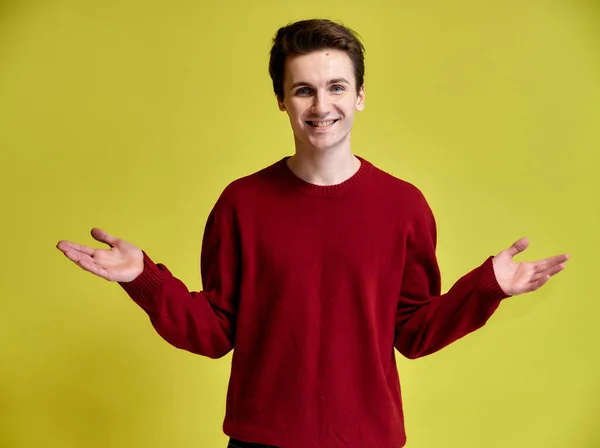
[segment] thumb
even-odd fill
[[[528,247],[529,243],[528,239],[526,238],[522,238],[518,240],[512,245],[512,246],[507,249],[506,250],[507,253],[511,258],[524,251]]]
[[[91,230],[91,234],[94,239],[98,241],[106,244],[112,247],[113,247],[118,243],[119,239],[98,228],[94,228]]]

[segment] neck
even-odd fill
[[[353,155],[349,145],[342,146],[325,150],[317,150],[314,148],[307,148],[300,145],[296,144],[296,150],[294,155],[287,160],[287,164],[289,168],[296,176],[309,183],[323,186],[339,184],[347,180],[351,177],[359,170],[361,163],[359,159]]]
[[[347,180],[351,177],[359,170],[361,163],[350,151],[337,153],[328,151],[320,152],[297,152],[286,161],[289,168],[296,176],[309,183],[323,186],[339,184]]]

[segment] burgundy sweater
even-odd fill
[[[234,349],[223,430],[227,435],[241,440],[287,448],[401,448],[406,440],[400,386],[393,348],[410,359],[428,355],[483,326],[505,296],[495,278],[491,257],[456,282],[446,294],[441,295],[440,274],[435,254],[436,228],[433,215],[422,193],[415,186],[389,175],[362,158],[360,170],[348,180],[335,186],[315,186],[296,177],[282,160],[254,174],[232,182],[222,193],[210,214],[206,225],[201,256],[202,292],[192,292],[162,264],[156,264],[144,253],[145,269],[133,282],[121,284],[127,293],[147,313],[156,331],[173,346],[212,358],[222,357]]]

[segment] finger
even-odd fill
[[[103,278],[108,279],[108,273],[106,269],[99,266],[96,262],[91,256],[78,251],[68,250],[65,254],[69,259],[86,271],[87,271]]]
[[[539,279],[535,281],[530,284],[530,292],[536,291],[544,285],[549,281],[551,277],[547,275],[540,277]]]
[[[102,242],[110,246],[111,247],[113,247],[118,243],[119,239],[98,228],[94,228],[91,230],[91,234],[93,238],[100,242]]]
[[[512,246],[507,249],[506,250],[506,251],[509,255],[511,258],[522,252],[528,247],[529,243],[528,239],[526,238],[522,238],[518,240],[517,240]]]
[[[564,262],[550,267],[542,272],[533,275],[531,279],[532,282],[536,282],[542,279],[547,277],[548,279],[553,276],[564,270],[565,266]]]
[[[66,254],[66,251],[74,251],[82,253],[91,256],[93,256],[96,250],[87,246],[82,245],[78,244],[68,241],[58,241],[57,248]]]
[[[64,251],[64,255],[72,261],[78,264],[82,261],[87,262],[94,262],[91,254],[87,254],[77,250],[71,249],[67,249],[69,250]]]
[[[557,265],[565,263],[570,257],[568,254],[562,254],[538,261],[533,263],[534,271],[536,273],[544,272],[546,270],[552,268]]]
[[[90,258],[86,259],[81,259],[77,264],[83,269],[104,279],[108,279],[108,275],[107,270],[99,266]]]

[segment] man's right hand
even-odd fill
[[[68,241],[59,241],[56,247],[68,258],[85,270],[107,280],[117,282],[131,282],[141,274],[144,268],[143,253],[141,249],[126,241],[112,236],[100,229],[94,228],[91,232],[92,237],[98,241],[106,244],[111,248],[107,249],[96,249],[81,245]]]

